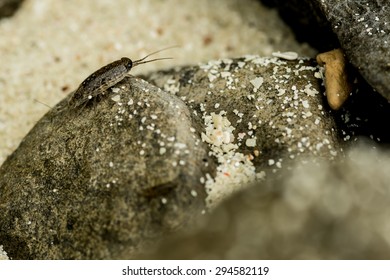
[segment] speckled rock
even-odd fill
[[[0,18],[12,16],[15,12],[20,6],[22,4],[23,0],[0,0]]]
[[[388,1],[384,0],[364,0],[360,1],[348,0],[343,1],[335,0],[330,0],[324,1],[320,0],[290,1],[268,0],[262,0],[270,4],[277,5],[283,16],[302,37],[312,43],[322,51],[327,51],[336,47],[341,46],[351,63],[355,66],[366,81],[384,97],[390,100],[390,67],[388,63],[390,56],[389,48],[390,44],[390,12]],[[332,32],[336,35],[338,40],[336,40]]]
[[[252,182],[266,178],[298,162],[336,159],[343,153],[335,123],[325,102],[321,87],[323,70],[311,60],[300,59],[292,61],[254,56],[214,61],[198,66],[189,66],[148,75],[147,79],[158,87],[132,77],[125,79],[95,100],[91,100],[85,107],[71,108],[67,100],[63,101],[41,119],[0,169],[0,243],[11,258],[36,259],[74,259],[129,258],[149,247],[164,236],[189,224],[204,210],[212,209],[233,193]]]
[[[390,67],[389,63],[390,59],[390,9],[386,0],[345,1],[321,1],[317,0],[327,18],[331,22],[332,27],[338,38],[342,47],[351,63],[354,65],[369,84],[390,101]]]
[[[334,159],[343,153],[335,123],[321,91],[323,69],[318,67],[314,61],[301,59],[290,61],[275,58],[264,58],[256,56],[248,56],[240,59],[224,59],[193,67],[186,67],[152,74],[145,78],[159,87],[178,96],[187,104],[194,116],[204,122],[205,131],[201,138],[207,143],[218,164],[217,173],[214,178],[207,180],[206,187],[208,194],[208,206],[212,207],[225,197],[226,193],[233,192],[253,180],[272,174],[296,161],[314,160],[321,158]],[[222,116],[224,120],[220,120],[214,116]]]
[[[94,102],[83,108],[67,109],[67,100],[63,101],[41,119],[24,139],[18,148],[5,162],[0,170],[0,242],[11,259],[97,259],[128,258],[146,243],[188,222],[204,208],[205,190],[199,179],[203,174],[204,161],[208,160],[198,134],[192,132],[194,126],[189,111],[180,100],[140,80],[130,78],[117,85],[117,93],[104,100]]]
[[[375,150],[366,145],[357,146],[348,152],[348,156],[344,161],[314,165],[295,166],[290,172],[283,171],[283,176],[275,180],[267,180],[248,189],[233,197],[221,205],[201,222],[196,229],[171,236],[149,255],[143,257],[154,259],[390,259],[389,221],[390,209],[390,174],[388,170],[390,155],[388,150]]]
[[[268,161],[275,154],[281,155],[287,151],[288,157],[292,159],[306,152],[320,157],[331,158],[335,156],[339,150],[334,122],[328,106],[324,100],[322,83],[323,71],[315,62],[307,59],[300,59],[293,61],[289,61],[273,57],[248,56],[240,59],[223,59],[198,66],[177,68],[175,70],[161,71],[145,77],[148,81],[177,96],[185,102],[195,116],[204,120],[210,114],[216,114],[225,115],[235,128],[234,135],[236,137],[239,151],[247,154],[254,153],[257,148],[262,155],[253,161],[260,167],[266,166]],[[256,145],[252,146],[246,142],[251,139],[256,140]],[[325,141],[323,145],[318,145],[321,141]],[[307,135],[308,139],[301,139]]]

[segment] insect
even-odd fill
[[[80,85],[70,98],[69,103],[70,107],[76,108],[86,104],[90,100],[100,95],[104,95],[105,91],[109,88],[113,86],[125,78],[129,71],[134,67],[138,65],[160,60],[169,59],[172,58],[159,58],[145,61],[145,59],[152,55],[168,49],[176,47],[177,46],[173,46],[156,51],[151,53],[140,59],[133,61],[130,58],[124,57],[109,64],[99,69],[86,78]]]

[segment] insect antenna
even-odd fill
[[[133,66],[150,62],[159,60],[168,59],[173,59],[171,58],[161,58],[145,61],[144,60],[149,57],[160,52],[170,49],[180,47],[177,45],[173,46],[172,46],[161,49],[151,53],[140,59],[133,61]]]
[[[36,102],[41,104],[51,109],[53,109],[53,107],[49,106],[49,105],[34,98],[33,100]]]
[[[145,61],[139,60],[133,61],[133,67],[137,66],[138,65],[147,63],[160,60],[174,59],[171,57],[167,57],[163,58],[158,58],[150,60]]]

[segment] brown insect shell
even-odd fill
[[[133,63],[131,59],[124,57],[119,60],[117,60],[99,69],[93,73],[84,80],[79,87],[74,93],[70,101],[70,104],[75,107],[77,107],[100,94],[104,94],[104,91],[113,86],[125,78],[126,74],[130,71],[133,66]]]

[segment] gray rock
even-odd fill
[[[224,59],[207,63],[198,67],[186,67],[153,74],[145,77],[149,81],[181,98],[193,112],[193,114],[203,120],[207,137],[202,137],[207,143],[218,164],[216,175],[205,183],[208,194],[207,207],[212,208],[228,196],[252,181],[273,174],[297,161],[316,160],[320,158],[335,159],[342,153],[342,146],[338,138],[338,131],[326,105],[323,101],[320,84],[322,72],[313,61],[307,60],[286,61],[275,58],[263,58],[255,56],[249,56],[239,59]],[[226,126],[209,122],[215,115],[222,116],[230,123]],[[209,138],[217,139],[210,142]]]
[[[188,110],[180,100],[140,80],[130,78],[117,85],[120,92],[82,108],[68,109],[66,99],[44,116],[24,139],[18,148],[5,162],[0,170],[0,242],[11,259],[97,259],[128,258],[146,243],[188,222],[204,208],[205,190],[199,179],[203,174],[204,161],[208,160],[198,134],[191,132],[191,128],[195,127]]]
[[[199,66],[185,67],[149,75],[148,79],[163,90],[135,78],[126,78],[113,88],[79,108],[71,108],[66,98],[41,119],[0,169],[0,242],[11,259],[94,259],[131,258],[150,247],[167,234],[191,224],[206,207],[212,208],[229,195],[255,179],[267,177],[299,161],[337,158],[342,152],[335,123],[321,93],[321,70],[310,60],[283,61],[277,58],[262,58],[255,55],[242,58],[214,61]]]
[[[283,176],[277,179],[271,179],[251,187],[233,197],[221,205],[194,228],[167,238],[148,255],[143,255],[142,258],[161,259],[390,259],[389,221],[390,209],[390,195],[389,150],[375,150],[366,145],[359,145],[348,152],[348,157],[344,161],[314,165],[295,166],[290,172],[283,171]]]
[[[342,47],[351,63],[357,68],[360,73],[370,85],[390,101],[390,54],[389,50],[390,46],[390,11],[387,0],[340,1],[321,1],[317,0],[327,18],[331,22],[332,27],[338,38]]]
[[[198,67],[184,67],[173,70],[157,72],[143,78],[165,90],[180,97],[192,111],[194,115],[203,119],[210,114],[224,112],[234,128],[234,133],[238,141],[238,151],[245,154],[253,153],[256,148],[261,152],[261,156],[254,160],[256,166],[263,167],[267,165],[268,160],[279,156],[289,158],[302,155],[306,156],[311,155],[327,158],[334,158],[340,148],[337,136],[336,126],[323,96],[322,79],[322,71],[315,62],[307,59],[289,61],[276,58],[264,58],[256,56],[249,56],[239,59],[224,59],[207,63]],[[249,147],[244,143],[249,139],[256,139],[256,147]],[[241,140],[239,133],[243,133]]]
[[[324,42],[328,41],[330,43],[321,43],[322,46],[316,45],[321,51],[325,51],[324,46],[329,50],[340,45],[345,52],[349,60],[356,68],[366,81],[384,97],[390,100],[390,67],[388,63],[390,59],[389,44],[390,46],[390,11],[387,0],[363,0],[359,1],[347,0],[342,1],[336,0],[323,1],[319,0],[311,1],[310,0],[300,1],[295,0],[291,1],[267,0],[266,2],[276,5],[280,8],[282,14],[292,26],[302,34],[307,34],[300,36],[312,42]],[[338,43],[331,33],[332,30],[337,37]]]
[[[307,42],[321,52],[329,51],[340,46],[337,36],[333,32],[331,24],[326,18],[318,5],[318,1],[306,0],[291,0],[287,1],[283,0],[259,0],[264,4],[273,8],[276,8],[281,17],[294,32],[296,39],[301,42]]]

